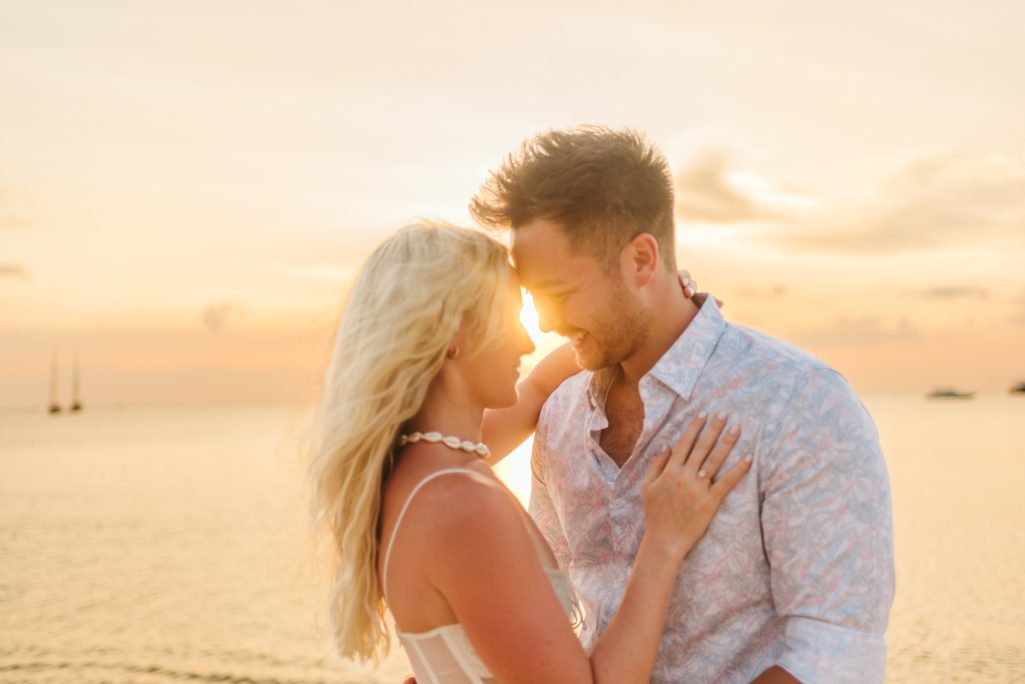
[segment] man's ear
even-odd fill
[[[622,259],[625,275],[638,288],[646,286],[653,278],[658,268],[660,261],[659,247],[656,238],[649,233],[641,233],[633,238],[623,250]]]

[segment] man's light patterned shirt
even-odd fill
[[[873,422],[843,378],[816,359],[778,340],[725,321],[711,296],[687,329],[639,385],[645,411],[643,430],[633,453],[621,470],[599,445],[601,431],[608,426],[603,395],[608,373],[580,373],[560,386],[545,405],[539,421],[532,460],[533,482],[530,511],[571,576],[586,613],[581,637],[589,648],[615,615],[643,532],[644,522],[640,486],[652,458],[675,443],[688,422],[704,409],[710,416],[724,410],[743,432],[722,472],[749,453],[755,458],[752,469],[726,499],[705,536],[684,561],[670,605],[652,681],[666,684],[747,683],[773,665],[780,665],[805,684],[882,683],[886,653],[884,634],[894,590],[891,498],[886,469]]]

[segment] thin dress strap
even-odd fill
[[[408,496],[395,522],[386,552],[382,572],[382,590],[387,600],[387,581],[390,558],[398,531],[405,515],[415,495],[429,482],[441,476],[452,474],[465,474],[479,480],[483,480],[489,485],[495,484],[477,471],[466,468],[448,468],[432,473],[417,484]]]

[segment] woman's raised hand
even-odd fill
[[[697,292],[698,283],[692,279],[689,271],[685,269],[681,269],[678,273],[680,284],[685,296],[690,299],[699,307],[703,306],[708,296],[708,293]],[[720,309],[723,307],[723,301],[716,297],[716,302]]]
[[[727,421],[725,414],[719,414],[709,422],[704,412],[688,424],[675,447],[666,451],[654,459],[642,486],[642,493],[646,524],[646,535],[654,535],[660,546],[678,552],[682,558],[702,537],[725,496],[751,468],[751,456],[746,457],[715,480],[716,475],[740,437],[740,427],[734,426],[724,431]]]

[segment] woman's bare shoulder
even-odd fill
[[[418,463],[408,458],[393,472],[386,485],[382,505],[383,530],[390,529],[402,508],[408,506],[402,526],[413,525],[425,533],[441,532],[456,527],[472,526],[477,519],[505,513],[517,514],[514,502],[486,464],[479,461],[455,465],[426,458]]]
[[[394,499],[386,504],[382,521],[383,542],[388,546],[393,535],[402,548],[401,562],[413,562],[418,569],[415,574],[436,587],[461,585],[464,579],[485,570],[489,564],[500,558],[507,563],[510,558],[519,558],[524,562],[538,562],[516,502],[494,476],[472,467],[468,472],[456,472],[433,478],[417,491],[413,499],[408,498],[420,483],[440,470],[404,474],[410,480],[395,483]],[[408,506],[401,522],[397,521],[398,511],[408,500]]]
[[[507,492],[494,476],[474,468],[460,469],[456,472],[449,472],[435,477],[421,487],[410,504],[410,509],[416,506],[416,514],[421,526],[428,527],[427,533],[435,532],[445,534],[456,532],[470,532],[486,521],[489,527],[499,523],[507,516],[513,521],[520,522],[515,504]],[[407,498],[417,484],[407,488]],[[435,474],[429,472],[420,482]]]

